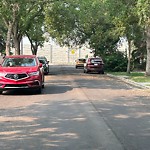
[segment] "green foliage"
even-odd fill
[[[111,72],[109,71],[113,72],[126,71],[127,69],[127,59],[124,55],[124,54],[118,51],[114,52],[110,54],[108,54],[103,58],[104,60],[105,66],[105,70]]]
[[[77,1],[63,0],[65,1],[56,1],[55,3],[49,4],[46,8],[46,18],[45,16],[46,27],[48,31],[53,38],[57,39],[57,41],[61,44],[71,45],[71,43],[75,44],[78,42],[78,38],[81,38],[75,34],[78,34],[76,30],[78,25],[78,13],[79,9],[77,5],[78,4]]]
[[[140,23],[144,28],[148,26],[150,26],[150,4],[149,0],[137,0],[137,7],[136,5],[137,14],[138,14],[140,19]]]
[[[102,1],[93,0],[95,1],[87,0],[78,1],[80,0],[73,1],[71,0],[65,0],[63,1],[58,1],[54,3],[49,5],[50,6],[46,8],[46,23],[47,29],[50,34],[53,38],[57,39],[58,42],[63,45],[81,45],[86,43],[87,42],[89,43],[90,47],[95,49],[99,47],[100,43],[106,39],[107,39],[106,33],[107,31],[107,35],[112,33],[109,33],[109,29],[111,28],[111,23],[107,22],[107,18],[105,21],[105,16],[102,14],[105,14],[103,5]]]
[[[13,44],[15,48],[16,52],[16,54],[19,54],[20,52],[20,42],[23,36],[25,36],[26,32],[29,36],[30,34],[30,41],[35,41],[35,36],[33,35],[36,35],[36,43],[38,43],[38,45],[42,46],[42,42],[44,42],[42,31],[41,29],[43,25],[44,19],[43,12],[44,14],[44,9],[45,1],[37,0],[36,1],[36,2],[33,0],[10,0],[12,1],[5,0],[1,0],[0,3],[0,17],[2,18],[3,24],[7,27],[7,33],[13,40]],[[7,39],[5,38],[9,43],[10,41],[9,39],[8,41],[8,36],[7,34]],[[38,20],[38,30],[37,28],[37,24],[36,20]],[[11,31],[11,33],[9,32],[8,31]],[[42,15],[42,20],[41,18]]]

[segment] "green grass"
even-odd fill
[[[125,77],[130,79],[136,82],[150,82],[150,76],[145,76],[145,73],[143,72],[132,72],[129,74],[128,74],[125,72],[112,72],[110,73],[110,72],[108,73],[114,75],[119,76],[125,76]]]

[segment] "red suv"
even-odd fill
[[[12,56],[6,56],[0,66],[0,93],[1,93],[6,90],[19,89],[33,89],[37,91],[35,92],[41,93],[42,88],[44,88],[44,74],[43,70],[42,65],[39,61],[35,55],[16,55]]]
[[[97,72],[101,74],[104,74],[104,64],[102,58],[98,57],[94,57],[90,58],[87,58],[86,63],[84,65],[84,73],[93,72]]]

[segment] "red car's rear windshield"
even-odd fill
[[[2,64],[3,67],[21,67],[22,66],[23,67],[36,66],[36,62],[35,58],[5,58]]]
[[[98,58],[93,58],[92,60],[91,58],[91,63],[98,63],[102,62],[102,59]]]

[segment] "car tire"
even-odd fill
[[[48,68],[46,73],[48,76],[49,70]]]
[[[46,85],[42,84],[42,88],[46,87],[44,86]]]
[[[75,66],[76,69],[79,67]]]
[[[89,70],[86,70],[86,73],[89,73]]]
[[[0,94],[4,93],[2,92],[4,91],[0,91]]]
[[[37,94],[41,94],[42,92],[42,88],[41,87],[37,89],[36,88],[36,92]]]
[[[104,70],[102,70],[98,73],[103,74],[104,74]]]
[[[88,70],[84,69],[84,73],[88,73]]]

